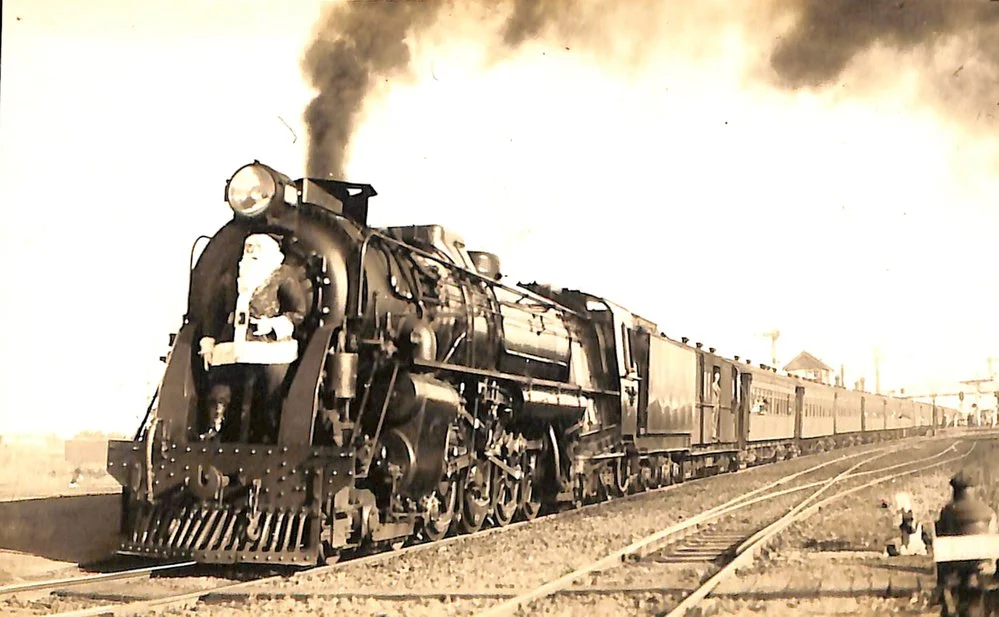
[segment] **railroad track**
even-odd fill
[[[856,470],[891,452],[877,454],[824,481],[814,482],[740,502],[729,507],[706,512],[697,520],[688,521],[647,537],[604,558],[539,587],[519,593],[478,614],[478,617],[497,617],[513,615],[522,608],[531,613],[573,613],[574,604],[556,596],[594,596],[646,594],[653,593],[671,597],[674,604],[667,612],[655,611],[668,617],[684,617],[736,570],[751,565],[760,550],[784,529],[835,500],[868,487],[900,477],[948,464],[968,456],[975,449],[975,443],[966,451],[931,464],[926,463],[955,451],[955,444],[931,457],[861,472]],[[661,576],[665,569],[650,566],[688,565],[694,563],[705,564],[708,577],[693,588],[678,588],[665,585],[640,585],[594,582],[595,574],[616,570],[610,578],[615,581],[648,580],[650,568]],[[731,515],[749,506],[811,488],[816,489],[775,520],[762,525],[733,520]],[[861,478],[880,473],[876,478],[821,499],[819,497],[840,482]],[[894,470],[915,465],[919,467],[903,471]],[[629,575],[628,570],[639,570],[638,574]]]
[[[794,523],[806,518],[831,502],[874,485],[951,463],[969,456],[978,445],[974,442],[969,449],[962,454],[928,465],[924,464],[916,469],[884,475],[812,503],[813,499],[824,491],[818,491],[800,506],[756,533],[737,548],[732,559],[716,573],[703,583],[670,612],[666,617],[682,617],[686,615],[714,590],[722,581],[735,573],[737,569],[751,565],[759,552],[764,547],[782,531]],[[862,475],[881,472],[885,470],[876,470]],[[917,461],[921,464],[926,461]]]
[[[210,599],[234,599],[256,597],[315,597],[316,594],[300,594],[265,590],[267,585],[291,579],[302,580],[345,568],[377,564],[420,551],[478,539],[493,534],[541,523],[546,517],[491,529],[469,536],[454,536],[435,543],[413,545],[400,550],[385,552],[299,572],[292,576],[275,575],[163,595],[159,597],[138,599],[123,597],[119,604],[81,608],[58,614],[65,616],[114,615],[144,614],[160,608],[187,605]],[[705,527],[695,534],[704,523],[755,504],[786,495],[791,495],[823,483],[813,482],[781,491],[774,490],[799,478],[831,466],[860,457],[867,458],[850,470],[905,447],[912,447],[907,444],[893,444],[849,454],[817,464],[807,469],[778,479],[705,512],[650,538],[641,546],[629,548],[629,553],[639,560],[668,544],[676,555],[683,547],[677,543],[687,537],[688,547],[700,543],[701,558],[718,561],[737,554],[732,547],[747,534],[742,532]],[[401,599],[446,596],[454,598],[469,597],[488,597],[507,600],[496,607],[523,605],[530,597],[541,598],[555,593],[560,595],[601,592],[598,588],[583,589],[569,585],[543,586],[527,594],[499,591],[495,593],[448,591],[433,594],[386,590],[381,596]],[[80,578],[89,584],[149,575],[149,569],[139,569],[135,571]],[[618,499],[609,503],[619,503],[648,496],[692,483],[683,483]],[[335,591],[319,594],[324,596],[351,597],[378,594]],[[608,505],[604,502],[570,511],[566,514],[583,512]],[[48,581],[49,589],[65,589],[67,581]],[[111,601],[113,595],[95,593],[88,596],[95,600]],[[88,594],[73,594],[79,601],[86,600]],[[179,568],[191,564],[173,564],[167,567]],[[43,589],[42,583],[33,583],[35,590]],[[72,579],[71,585],[86,584]],[[605,566],[606,558],[597,564]],[[621,562],[621,554],[613,558]]]
[[[760,527],[724,520],[745,508],[777,498],[791,496],[810,488],[827,486],[834,479],[825,481],[815,481],[755,498],[743,496],[719,507],[724,517],[689,530],[678,527],[667,530],[668,535],[657,534],[646,538],[632,546],[621,558],[622,563],[609,566],[625,570],[628,564],[686,565],[697,564],[724,566],[737,556],[741,547],[759,531]],[[670,588],[659,585],[610,584],[598,582],[587,582],[577,585],[585,575],[607,571],[601,561],[595,569],[591,566],[575,571],[557,584],[547,589],[474,591],[459,589],[441,589],[430,591],[412,591],[387,588],[367,591],[333,590],[318,592],[298,592],[264,591],[211,594],[211,598],[218,601],[234,601],[247,600],[251,597],[268,600],[287,599],[322,599],[327,600],[359,597],[397,602],[412,600],[485,599],[509,600],[511,604],[524,605],[528,597],[538,593],[560,596],[659,593],[668,592],[680,595],[694,592],[689,588]],[[920,464],[942,457],[955,450],[956,443],[928,458],[900,463],[858,473],[857,468],[873,461],[874,457],[852,467],[836,477],[844,481]],[[790,476],[752,493],[762,492],[841,460],[837,459]],[[816,507],[847,494],[891,478],[882,476],[876,480],[833,496]],[[509,614],[511,607],[493,609],[500,614]],[[939,464],[946,464],[960,457],[954,457]],[[571,587],[563,584],[569,579],[573,579]],[[648,578],[644,574],[630,578]],[[891,454],[895,449],[882,454]]]
[[[97,574],[35,581],[5,586],[0,587],[0,597],[19,594],[53,592],[70,588],[114,581],[122,581],[148,578],[154,574],[165,572],[174,572],[198,565],[193,561],[151,566]]]

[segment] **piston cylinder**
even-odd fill
[[[461,404],[460,396],[451,385],[427,375],[406,373],[398,376],[385,421],[386,429],[380,439],[387,461],[398,467],[400,474],[398,489],[405,494],[417,497],[433,489],[439,481],[443,470],[449,425],[457,414]]]

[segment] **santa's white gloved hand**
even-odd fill
[[[254,330],[254,334],[260,336],[266,335],[272,331],[271,318],[261,318],[253,322]]]
[[[199,354],[202,358],[204,363],[204,367],[206,371],[209,369],[216,341],[213,337],[202,337],[199,342],[199,348],[200,346]]]
[[[294,330],[294,325],[288,317],[282,315],[270,320],[271,327],[277,339],[282,340],[291,338]]]

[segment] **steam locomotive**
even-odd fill
[[[234,217],[209,239],[191,272],[188,305],[181,329],[171,337],[163,379],[134,440],[109,442],[108,471],[123,485],[120,553],[204,562],[309,565],[376,545],[398,546],[410,539],[433,540],[538,516],[542,510],[570,506],[838,445],[922,433],[941,424],[943,409],[780,375],[770,367],[722,357],[712,349],[667,338],[653,322],[595,294],[535,284],[504,284],[497,255],[468,249],[458,235],[437,225],[377,228],[366,225],[372,186],[317,178],[292,179],[257,161],[239,168],[226,183],[226,198]]]

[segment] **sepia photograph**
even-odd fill
[[[0,613],[14,617],[142,615],[240,617],[263,614],[393,617],[860,615],[999,616],[999,0],[6,0],[0,23],[0,268],[7,298],[0,310]]]

